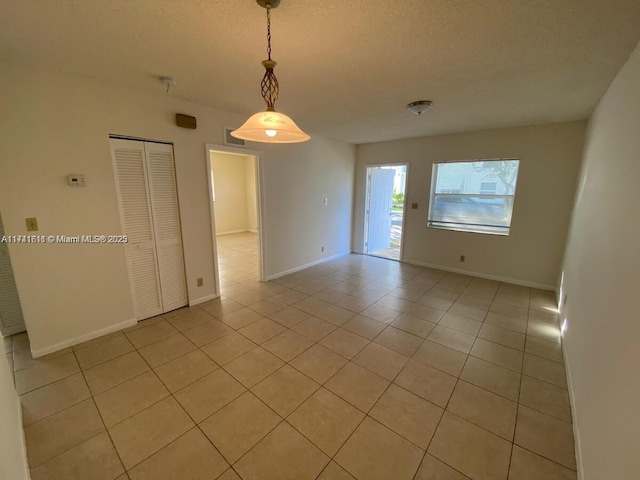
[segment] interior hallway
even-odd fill
[[[216,236],[218,253],[219,271],[222,293],[222,295],[226,295],[226,289],[234,285],[246,282],[253,282],[260,281],[258,245],[258,233],[246,232],[241,233]]]
[[[227,242],[224,297],[150,319],[130,328],[33,361],[26,334],[15,336],[6,346],[14,366],[16,386],[23,405],[25,433],[33,479],[159,479],[163,478],[278,479],[487,479],[576,478],[572,425],[553,293],[353,254],[267,283],[256,282],[255,257],[241,236]],[[248,260],[242,273],[231,270],[232,261]]]

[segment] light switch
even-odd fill
[[[38,227],[37,218],[33,217],[25,219],[27,230],[28,231],[38,231]]]

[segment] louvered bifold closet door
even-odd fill
[[[145,142],[145,148],[147,164],[156,247],[156,251],[160,275],[160,280],[163,308],[165,312],[187,305],[188,301],[186,286],[181,232],[173,154],[173,149],[172,145]]]
[[[128,243],[124,245],[131,286],[136,320],[140,320],[164,313],[163,309],[156,252],[147,174],[144,142],[116,139],[110,139],[122,222],[123,234],[128,237]]]
[[[14,276],[8,249],[8,243],[0,243],[0,333],[6,337],[26,330],[24,322],[23,314]],[[0,218],[0,238],[4,237],[5,233],[1,215]]]

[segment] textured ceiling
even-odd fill
[[[307,132],[356,143],[489,128],[533,124],[587,118],[640,38],[640,0],[367,0],[284,0],[272,14],[273,52],[282,93],[277,109],[292,116]],[[159,75],[173,75],[179,82],[170,95],[229,111],[248,115],[264,108],[258,87],[264,70],[259,62],[265,58],[265,11],[249,0],[0,0],[0,60],[63,71],[161,93],[164,87],[156,80]],[[430,98],[435,105],[419,118],[404,109],[408,101]]]

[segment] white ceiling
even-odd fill
[[[640,0],[355,0],[284,0],[272,14],[273,52],[282,94],[276,108],[292,117],[308,132],[354,143],[359,143],[435,134],[587,118],[640,38]],[[159,75],[170,75],[179,80],[171,95],[230,111],[248,115],[265,108],[258,89],[264,71],[260,63],[265,57],[265,11],[251,0],[0,0],[0,60],[69,72],[161,93],[164,87],[156,80]],[[408,101],[431,99],[435,105],[419,118],[404,109]]]

